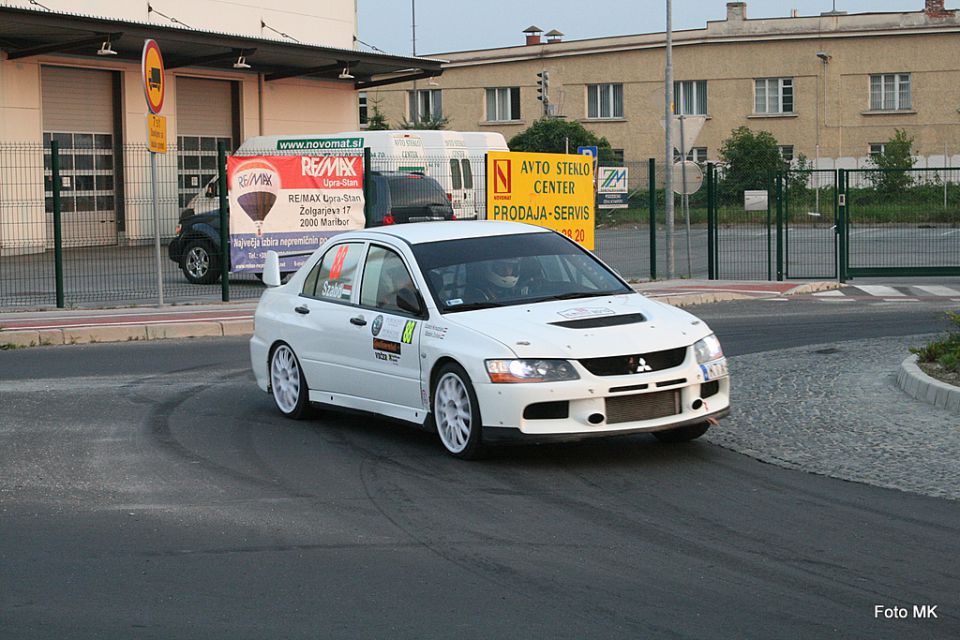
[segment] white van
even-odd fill
[[[457,219],[475,219],[485,217],[484,206],[483,162],[487,151],[507,151],[508,147],[502,134],[491,132],[464,132],[433,130],[379,130],[375,131],[355,131],[327,134],[296,134],[252,137],[245,141],[235,153],[240,156],[259,155],[362,155],[365,147],[370,147],[374,170],[421,172],[437,180],[446,191]],[[192,213],[203,213],[219,207],[214,180],[205,190],[193,198],[187,206]]]
[[[491,132],[464,132],[433,130],[379,130],[375,131],[355,131],[330,134],[303,134],[253,137],[244,142],[237,151],[237,155],[263,155],[362,154],[365,147],[370,147],[374,170],[410,172],[422,172],[438,181],[445,188],[457,219],[474,219],[484,217],[483,202],[482,166],[487,151],[507,151],[508,147],[502,134]]]

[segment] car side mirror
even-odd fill
[[[272,250],[267,252],[265,260],[264,270],[262,275],[263,283],[269,287],[278,287],[281,283],[281,277],[279,261],[279,254]]]
[[[423,301],[420,295],[415,290],[405,287],[399,290],[396,297],[396,305],[402,310],[417,316],[422,315],[424,308]]]

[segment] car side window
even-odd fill
[[[401,257],[395,251],[379,246],[371,246],[368,251],[361,287],[360,298],[360,305],[372,307],[394,313],[406,313],[397,305],[397,295],[401,289],[415,290],[416,286]]]
[[[306,278],[302,292],[304,296],[316,298],[343,301],[350,301],[352,294],[357,269],[362,251],[362,243],[344,243],[333,247],[326,252],[321,260],[314,267]]]

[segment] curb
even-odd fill
[[[918,400],[929,403],[954,413],[960,415],[960,388],[937,380],[924,373],[917,365],[918,355],[911,355],[902,362],[897,377],[897,385],[910,396]]]
[[[0,348],[5,347],[21,348],[38,346],[137,341],[179,338],[214,337],[253,335],[253,320],[240,319],[240,320],[177,322],[170,323],[114,326],[92,326],[76,328],[33,330],[8,330],[0,331]]]
[[[783,295],[787,296],[792,295],[800,295],[820,292],[823,291],[840,289],[848,285],[835,281],[816,281],[799,285],[785,292]]]
[[[728,301],[748,299],[753,299],[754,297],[748,295],[730,292],[714,292],[712,293],[672,294],[659,295],[661,296],[654,295],[642,294],[650,299],[677,307],[682,307]]]

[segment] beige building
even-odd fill
[[[124,0],[92,0],[37,2],[0,0],[0,255],[41,251],[53,244],[49,153],[42,153],[55,140],[60,147],[62,173],[61,188],[65,246],[138,242],[153,235],[145,145],[147,108],[140,60],[146,39],[158,42],[165,66],[163,107],[170,153],[157,157],[163,236],[173,235],[179,210],[217,173],[216,145],[222,141],[231,151],[251,136],[294,133],[331,133],[359,128],[358,92],[411,78],[426,78],[440,73],[439,61],[357,51],[356,0],[305,0],[224,2],[213,0],[154,0],[135,3]]]
[[[772,132],[788,159],[803,155],[823,168],[856,168],[901,128],[914,138],[919,167],[927,166],[960,165],[960,14],[943,8],[943,0],[928,0],[914,12],[849,14],[834,11],[817,16],[748,20],[746,2],[728,2],[726,20],[708,22],[705,28],[674,32],[673,72],[677,113],[707,116],[693,147],[693,159],[716,160],[723,140],[738,126]],[[544,115],[544,104],[538,100],[538,73],[548,72],[548,105],[551,115],[577,121],[609,141],[629,162],[663,156],[665,34],[659,33],[567,41],[555,30],[543,36],[536,26],[525,31],[526,43],[515,47],[433,54],[429,57],[446,60],[442,77],[413,86],[409,83],[368,91],[366,98],[394,122],[434,113],[449,118],[449,129],[500,131],[508,140]]]

